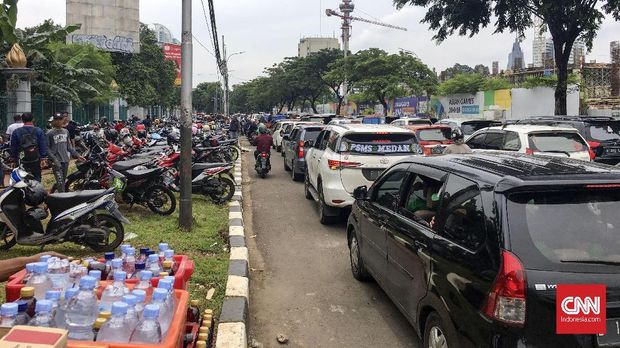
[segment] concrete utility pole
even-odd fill
[[[181,129],[180,183],[181,185],[179,212],[179,226],[186,231],[190,231],[193,223],[192,212],[192,178],[191,173],[192,157],[192,134],[191,130],[193,109],[192,102],[192,70],[193,58],[192,35],[192,0],[182,0],[182,76],[181,99],[181,115],[180,119]]]
[[[224,89],[224,116],[229,116],[229,83],[228,68],[227,63],[228,65],[228,59],[226,51],[225,38],[223,34],[222,36],[222,44],[224,61],[222,62],[223,66]]]

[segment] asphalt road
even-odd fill
[[[244,217],[250,254],[251,280],[249,333],[259,347],[279,347],[276,336],[283,333],[289,340],[288,347],[419,347],[420,343],[412,327],[387,296],[374,282],[360,283],[351,276],[344,223],[327,227],[319,224],[316,205],[303,196],[303,183],[292,181],[288,172],[284,171],[280,153],[272,152],[272,171],[266,179],[259,178],[253,168],[252,152],[244,153]]]

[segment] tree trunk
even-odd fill
[[[555,115],[567,115],[567,97],[568,71],[568,63],[575,39],[561,40],[558,35],[552,35],[554,38],[554,47],[558,81],[556,86],[555,95]]]
[[[387,117],[388,113],[388,105],[385,99],[385,96],[380,96],[380,102],[383,107],[383,113],[384,117]]]
[[[341,112],[341,108],[344,100],[344,97],[342,97],[339,95],[337,96],[338,100],[338,103],[336,111],[336,115],[339,116]]]

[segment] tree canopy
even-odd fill
[[[222,85],[218,82],[204,82],[199,84],[194,89],[192,93],[192,100],[194,109],[199,112],[203,112],[209,114],[215,113],[215,100],[217,95],[217,98],[222,98],[224,91],[223,93]]]

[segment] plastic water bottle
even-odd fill
[[[176,303],[175,302],[175,301],[172,282],[168,279],[161,279],[158,284],[158,288],[166,289],[167,293],[166,300],[165,300],[168,310],[169,313],[174,313]]]
[[[148,256],[149,250],[150,252],[149,248],[140,248],[140,254],[137,259],[137,262],[140,263],[146,263]]]
[[[63,329],[67,327],[66,320],[66,315],[68,304],[71,298],[72,298],[79,292],[79,288],[70,288],[65,291],[64,297],[64,301],[60,302],[60,303],[56,311],[55,319],[56,327]]]
[[[139,281],[134,288],[135,289],[140,290],[144,290],[149,298],[152,294],[153,290],[151,282],[152,275],[152,271],[145,270],[140,272],[139,278],[140,280]]]
[[[145,263],[136,262],[135,267],[135,271],[130,277],[130,279],[139,279],[140,272],[145,270]]]
[[[53,323],[52,308],[53,304],[52,301],[46,300],[39,300],[36,305],[35,315],[27,325],[33,326],[42,327],[54,327]]]
[[[68,287],[69,275],[69,264],[67,260],[62,260],[57,257],[52,257],[47,260],[48,270],[48,275],[52,283],[52,289],[60,291],[64,291],[65,288]]]
[[[25,269],[26,267],[26,273],[23,280],[23,283],[26,284],[32,276],[34,271],[34,267],[35,263],[27,263]]]
[[[24,301],[17,301],[13,303],[19,304],[18,305],[18,312],[15,321],[15,325],[27,325],[27,324],[31,318],[28,314],[27,312],[28,306],[28,302]]]
[[[126,277],[126,273],[123,271],[116,271],[114,274],[114,282],[106,287],[102,294],[99,308],[101,312],[102,311],[110,311],[113,303],[122,301],[122,297],[127,294],[129,294],[129,291],[125,283]]]
[[[143,319],[136,327],[130,338],[130,343],[156,344],[161,342],[162,338],[162,330],[158,319],[159,317],[159,306],[151,304],[144,307]]]
[[[52,289],[52,283],[47,273],[48,268],[48,264],[45,262],[37,262],[34,267],[34,274],[30,279],[27,285],[34,288],[34,295],[37,300],[44,300],[46,291]]]
[[[164,262],[166,261],[170,261],[172,264],[171,271],[165,270],[167,271],[171,274],[169,275],[174,275],[178,266],[177,265],[174,259],[174,254],[175,256],[174,250],[170,249],[166,249],[168,250],[164,251]]]
[[[155,254],[151,254],[148,258],[146,265],[146,270],[151,271],[153,275],[157,275],[164,270],[161,268],[159,256]]]
[[[58,327],[58,322],[57,324],[56,317],[58,312],[60,296],[61,296],[61,292],[57,290],[48,290],[46,293],[46,298],[44,299],[51,301],[52,303],[52,316],[54,319],[53,323],[53,327]]]
[[[126,317],[128,308],[128,304],[123,302],[114,302],[112,305],[112,318],[105,323],[101,328],[97,336],[97,342],[111,342],[128,343],[132,332],[129,327]]]
[[[119,258],[123,259],[125,258],[127,254],[126,252],[127,248],[129,248],[132,246],[129,244],[121,244],[119,248],[120,248],[121,252],[121,257]]]
[[[169,308],[166,299],[168,295],[168,291],[162,288],[154,289],[151,304],[157,305],[159,308],[159,320],[161,327],[162,331],[162,335],[165,336],[169,328],[172,318],[172,313],[169,312]]]
[[[135,309],[139,317],[142,318],[145,305],[146,294],[147,293],[143,290],[136,289],[132,291],[132,293],[135,297],[136,295],[137,301],[135,305]]]
[[[89,276],[81,277],[80,284],[80,289],[78,293],[71,297],[67,305],[66,312],[66,322],[69,332],[68,339],[79,340],[92,341],[94,336],[92,329],[94,323],[97,318],[98,308],[96,295],[93,290],[96,282],[95,278]]]
[[[165,256],[164,254],[165,250],[168,250],[169,248],[169,247],[168,243],[159,243],[158,247],[159,249],[159,255],[160,260],[163,260]]]
[[[90,270],[88,273],[88,275],[96,279],[96,284],[95,288],[98,288],[101,280],[102,280],[102,272],[99,270]]]
[[[126,319],[130,328],[130,332],[132,332],[138,324],[139,320],[139,316],[135,308],[136,304],[138,300],[137,296],[131,294],[123,296],[123,302],[127,303],[128,307],[127,312]]]
[[[123,271],[124,271],[130,276],[134,274],[135,273],[136,265],[135,252],[135,248],[129,247],[125,249],[125,255],[126,255],[123,262]]]
[[[122,271],[123,261],[122,259],[118,258],[111,260],[111,269],[109,273],[108,272],[108,276],[107,280],[112,280],[115,278],[114,276],[117,271]]]
[[[79,282],[82,277],[88,275],[88,270],[86,266],[80,265],[70,264],[69,270],[69,275],[67,287],[68,288],[78,287],[79,286]]]
[[[15,326],[18,313],[18,309],[19,305],[16,303],[5,303],[0,306],[0,327],[9,328]]]

